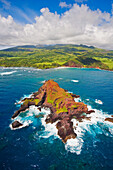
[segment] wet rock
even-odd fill
[[[17,128],[23,125],[24,124],[22,124],[18,121],[14,121],[12,124],[13,129],[14,128]]]
[[[105,121],[108,121],[113,123],[113,118],[106,118]]]
[[[38,109],[41,113],[41,107],[40,107]]]
[[[72,96],[72,97],[76,98],[80,98],[80,96],[75,94],[71,94]]]
[[[90,114],[96,112],[94,110],[90,110],[86,112],[86,114]]]

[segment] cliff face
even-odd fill
[[[32,98],[26,98],[23,100],[23,104],[21,105],[20,109],[13,114],[12,118],[14,118],[20,114],[20,113],[28,108],[32,105],[38,106],[41,111],[42,106],[43,107],[47,108],[46,107],[50,108],[51,112],[47,117],[46,119],[46,123],[52,123],[57,122],[56,126],[58,130],[58,134],[64,143],[68,140],[66,139],[75,138],[76,136],[76,135],[73,128],[73,124],[71,121],[73,118],[78,120],[81,121],[86,118],[87,118],[87,114],[91,114],[89,113],[94,112],[93,110],[89,111],[88,111],[87,107],[88,106],[81,102],[76,102],[75,103],[74,98],[79,97],[79,96],[72,94],[69,93],[65,90],[61,88],[60,88],[58,84],[52,80],[48,80],[39,88],[38,92],[35,92],[32,96]]]

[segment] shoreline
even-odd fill
[[[41,69],[33,67],[15,67],[17,66],[13,67],[10,67],[0,66],[1,69],[27,69],[25,70],[29,69],[33,70],[31,69],[38,70],[45,70],[58,69],[70,68],[83,69],[92,69],[101,70],[102,72],[102,70],[106,71],[110,71],[113,72],[113,70],[106,69],[96,68],[82,67],[77,67],[63,66],[53,68]]]

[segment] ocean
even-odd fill
[[[113,169],[113,123],[108,122],[103,120],[107,117],[110,117],[113,113],[113,72],[102,70],[95,69],[91,69],[67,68],[63,68],[49,69],[43,70],[31,68],[0,68],[0,169],[7,170],[30,170],[34,169],[45,170],[87,170],[92,169],[96,170],[105,169]],[[18,102],[23,98],[27,97],[37,90],[43,85],[44,81],[49,79],[53,79],[55,81],[63,88],[75,94],[80,95],[78,101],[82,101],[87,104],[89,109],[94,109],[96,112],[91,114],[91,121],[87,121],[81,122],[76,130],[77,138],[68,140],[65,145],[57,135],[57,130],[54,124],[48,124],[46,125],[44,120],[49,112],[49,110],[42,109],[41,113],[33,106],[27,111],[21,114],[15,119],[21,121],[24,125],[24,127],[20,129],[14,130],[10,126],[12,122],[11,118],[14,112],[19,109],[20,105]],[[41,114],[43,114],[38,118],[35,116]],[[75,125],[77,120],[72,120]]]

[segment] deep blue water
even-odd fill
[[[65,146],[59,138],[54,135],[50,135],[51,131],[46,131],[45,127],[42,124],[41,118],[35,118],[33,114],[30,118],[33,122],[28,126],[21,129],[11,130],[9,126],[12,121],[11,117],[15,110],[17,110],[19,106],[14,103],[25,95],[29,95],[33,92],[37,91],[42,84],[42,81],[50,79],[54,79],[61,87],[81,96],[81,100],[92,107],[98,111],[94,114],[101,112],[102,116],[106,115],[108,116],[113,115],[113,72],[101,70],[93,69],[78,69],[74,68],[56,69],[45,70],[25,69],[6,69],[0,68],[0,169],[10,170],[18,170],[22,169],[27,170],[31,169],[52,170],[76,170],[87,169],[113,169],[113,126],[111,122],[107,124],[101,121],[87,126],[88,130],[84,128],[84,134],[81,138],[83,140],[80,153],[74,152],[73,153],[68,150],[66,150]],[[96,98],[102,101],[103,105],[94,102]],[[79,82],[73,82],[70,80],[79,80]],[[8,72],[12,72],[12,74],[2,74]],[[21,119],[27,120],[30,117],[24,118]]]

